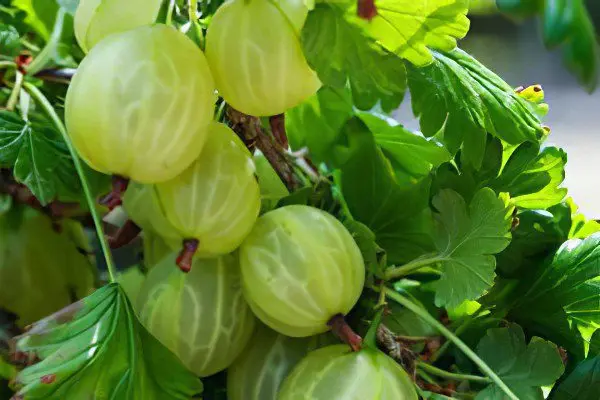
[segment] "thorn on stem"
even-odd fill
[[[357,15],[361,18],[369,21],[378,15],[378,12],[375,4],[375,0],[358,0],[357,7]]]
[[[188,273],[191,269],[192,265],[193,257],[197,250],[200,242],[196,239],[187,239],[183,241],[183,246],[176,260],[176,263],[183,272]]]
[[[343,342],[347,344],[351,347],[353,351],[359,351],[362,346],[362,338],[352,330],[352,329],[347,323],[344,318],[344,315],[340,314],[337,314],[328,321],[327,325],[331,328],[332,332],[340,338]]]
[[[285,114],[279,114],[274,116],[269,117],[269,121],[272,133],[278,143],[285,149],[289,148],[289,143],[285,127]]]
[[[130,243],[138,236],[142,229],[131,220],[127,220],[121,228],[112,236],[108,238],[109,245],[112,249],[116,249],[126,245]]]
[[[112,176],[112,191],[108,194],[101,198],[99,202],[103,205],[107,207],[111,210],[122,204],[122,196],[126,189],[129,183],[129,179],[117,175]]]

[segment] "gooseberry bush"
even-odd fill
[[[561,49],[566,64],[588,91],[596,88],[599,56],[594,28],[583,1],[353,0],[127,0],[0,0],[0,399],[226,400],[414,400],[418,399],[533,400],[598,400],[600,392],[600,224],[581,215],[564,185],[566,153],[550,144],[551,128],[542,123],[550,108],[538,81],[513,87],[458,46],[469,30],[471,12],[499,12],[525,20],[540,19],[545,45]],[[391,117],[403,101],[410,102],[421,129],[413,132]]]

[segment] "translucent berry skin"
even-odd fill
[[[212,119],[215,99],[214,84],[204,55],[188,37],[171,27],[155,24],[108,36],[93,48],[80,65],[69,87],[65,104],[65,118],[68,132],[79,154],[92,168],[104,173],[120,175],[142,183],[153,183],[172,179],[190,165],[200,152],[206,140],[208,126]]]
[[[122,32],[142,26],[154,23],[158,15],[163,0],[128,0],[126,3],[121,0],[80,0],[74,18],[74,32],[77,40],[80,46],[86,53],[97,43],[110,34]]]
[[[296,337],[308,336],[327,331],[330,327],[326,324],[335,314],[347,314],[357,301],[363,289],[365,270],[361,253],[351,235],[341,223],[332,216],[316,208],[300,205],[292,205],[273,210],[260,217],[250,234],[240,248],[240,261],[244,294],[253,311],[262,321],[273,329],[287,336]]]
[[[154,237],[159,236],[162,243],[156,243],[160,254],[165,247],[174,250],[179,249],[183,240],[175,228],[166,218],[159,202],[157,195],[155,185],[150,185],[140,184],[136,182],[131,182],[128,187],[123,197],[123,207],[128,217],[144,231],[145,240],[147,235],[150,242],[154,242]],[[154,265],[167,254],[162,254],[158,259],[154,257]]]
[[[321,84],[315,72],[310,69],[304,57],[299,38],[300,30],[305,21],[308,10],[301,0],[283,0],[279,1],[259,0],[234,0],[221,5],[212,19],[208,29],[206,41],[206,54],[220,94],[233,107],[246,114],[257,116],[269,116],[279,114],[299,104],[317,91]],[[268,21],[268,23],[257,23],[257,21]]]
[[[227,370],[227,394],[228,400],[276,400],[280,385],[295,365],[311,350],[319,347],[322,341],[320,336],[305,338],[292,338],[282,335],[259,323],[248,346]]]
[[[413,382],[403,368],[389,357],[377,350],[365,349],[358,352],[351,352],[347,345],[335,345],[316,350],[308,354],[293,370],[284,381],[279,395],[278,400],[417,400],[418,398]]]
[[[138,296],[139,317],[144,326],[180,359],[192,372],[202,377],[208,376],[227,368],[242,351],[248,342],[253,332],[256,320],[241,294],[239,268],[235,255],[229,255],[212,259],[195,259],[193,268],[187,274],[173,267],[175,255],[171,254],[151,270]]]
[[[199,243],[197,254],[203,257],[210,257],[228,253],[236,249],[250,232],[258,216],[260,208],[260,189],[255,176],[255,167],[250,153],[235,133],[224,124],[213,122],[210,127],[209,137],[202,152],[195,162],[174,179],[155,185],[160,204],[166,218],[183,239],[197,239]]]

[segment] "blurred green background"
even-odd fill
[[[528,85],[539,83],[543,86],[550,111],[544,122],[553,129],[547,144],[564,148],[568,152],[565,186],[569,188],[569,193],[579,205],[581,210],[590,218],[600,219],[600,185],[597,184],[600,173],[600,88],[590,95],[577,83],[576,79],[564,66],[559,51],[548,51],[543,44],[538,21],[534,19],[518,22],[498,14],[483,16],[471,16],[471,29],[466,38],[459,45],[513,86]],[[400,122],[413,129],[418,129],[418,124],[412,116],[409,102],[405,101],[395,116]],[[600,31],[600,0],[588,0],[588,8],[596,27],[596,32]]]

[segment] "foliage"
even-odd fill
[[[456,45],[469,31],[468,12],[492,12],[491,1],[445,0],[360,0],[308,1],[270,0],[117,2],[110,0],[0,0],[0,398],[31,399],[95,398],[154,399],[300,398],[305,399],[386,398],[539,400],[547,391],[549,400],[597,399],[600,386],[600,223],[582,215],[564,187],[567,152],[546,142],[551,130],[541,122],[550,110],[541,85],[515,88]],[[545,45],[562,49],[564,58],[587,90],[596,86],[599,62],[595,32],[583,0],[496,0],[499,11],[521,18],[539,16]],[[392,118],[408,92],[420,129],[413,131]],[[108,245],[120,246],[141,232],[141,238],[116,253],[116,267]],[[124,206],[111,211],[94,203],[109,191],[102,204]],[[128,250],[142,253],[142,259],[119,257]],[[254,314],[267,325],[253,332]],[[314,350],[339,339],[345,343]],[[240,258],[241,276],[233,269]]]

